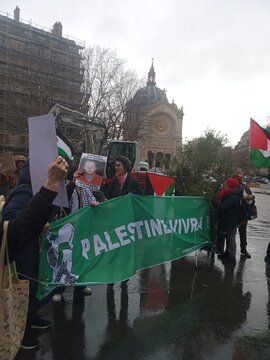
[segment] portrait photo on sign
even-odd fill
[[[107,157],[104,156],[85,153],[83,153],[81,157],[78,169],[82,174],[77,178],[76,183],[77,185],[84,184],[89,186],[93,190],[99,190],[104,176]]]

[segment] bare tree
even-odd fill
[[[83,92],[85,95],[82,105],[82,111],[87,112],[91,119],[99,118],[103,120],[106,128],[104,141],[111,139],[119,139],[123,137],[123,132],[125,128],[125,124],[128,120],[126,104],[131,100],[138,88],[142,86],[142,80],[138,79],[137,75],[134,71],[125,69],[125,60],[118,57],[115,51],[97,46],[86,48],[84,55],[84,75]]]

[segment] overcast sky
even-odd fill
[[[40,1],[28,0],[1,0],[0,11],[12,14],[17,4],[21,10],[21,18],[51,28],[55,21],[61,21],[64,33],[85,41],[86,45],[98,44],[116,50],[119,56],[127,59],[127,67],[136,71],[139,77],[146,77],[153,57],[157,86],[167,90],[167,96],[170,101],[174,100],[177,105],[184,108],[183,137],[189,139],[201,135],[207,127],[228,135],[230,145],[236,145],[242,135],[249,127],[249,118],[253,118],[263,126],[268,123],[270,112],[269,88],[270,84],[270,0],[264,0],[109,0],[54,0]]]

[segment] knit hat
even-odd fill
[[[231,177],[231,178],[226,179],[225,182],[227,186],[231,189],[234,189],[239,186],[239,180],[236,178]]]
[[[232,177],[237,178],[239,178],[239,176],[242,178],[244,174],[244,172],[241,168],[237,168],[233,174]]]

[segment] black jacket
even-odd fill
[[[19,212],[24,209],[33,196],[29,164],[29,158],[25,163],[21,171],[20,172],[17,186],[11,191],[4,205],[2,212],[2,220],[9,220],[14,219]]]
[[[38,239],[44,225],[45,225],[52,213],[53,209],[52,202],[58,194],[42,187],[38,193],[31,199],[26,208],[18,213],[15,219],[10,220],[9,223],[7,238],[10,262],[11,261],[15,260],[17,255],[18,255],[25,244],[34,239]],[[0,244],[2,243],[3,227],[3,220],[0,223]]]
[[[239,187],[227,194],[222,198],[219,204],[218,213],[218,230],[223,231],[227,231],[232,229],[236,227],[241,221],[240,217],[241,203],[243,200],[243,189]]]
[[[129,193],[136,194],[140,195],[143,194],[143,190],[139,182],[129,173],[126,178],[122,188],[120,186],[116,178],[116,176],[113,177],[111,182],[109,183],[108,190],[106,195],[107,199],[109,199],[124,195],[126,195]]]

